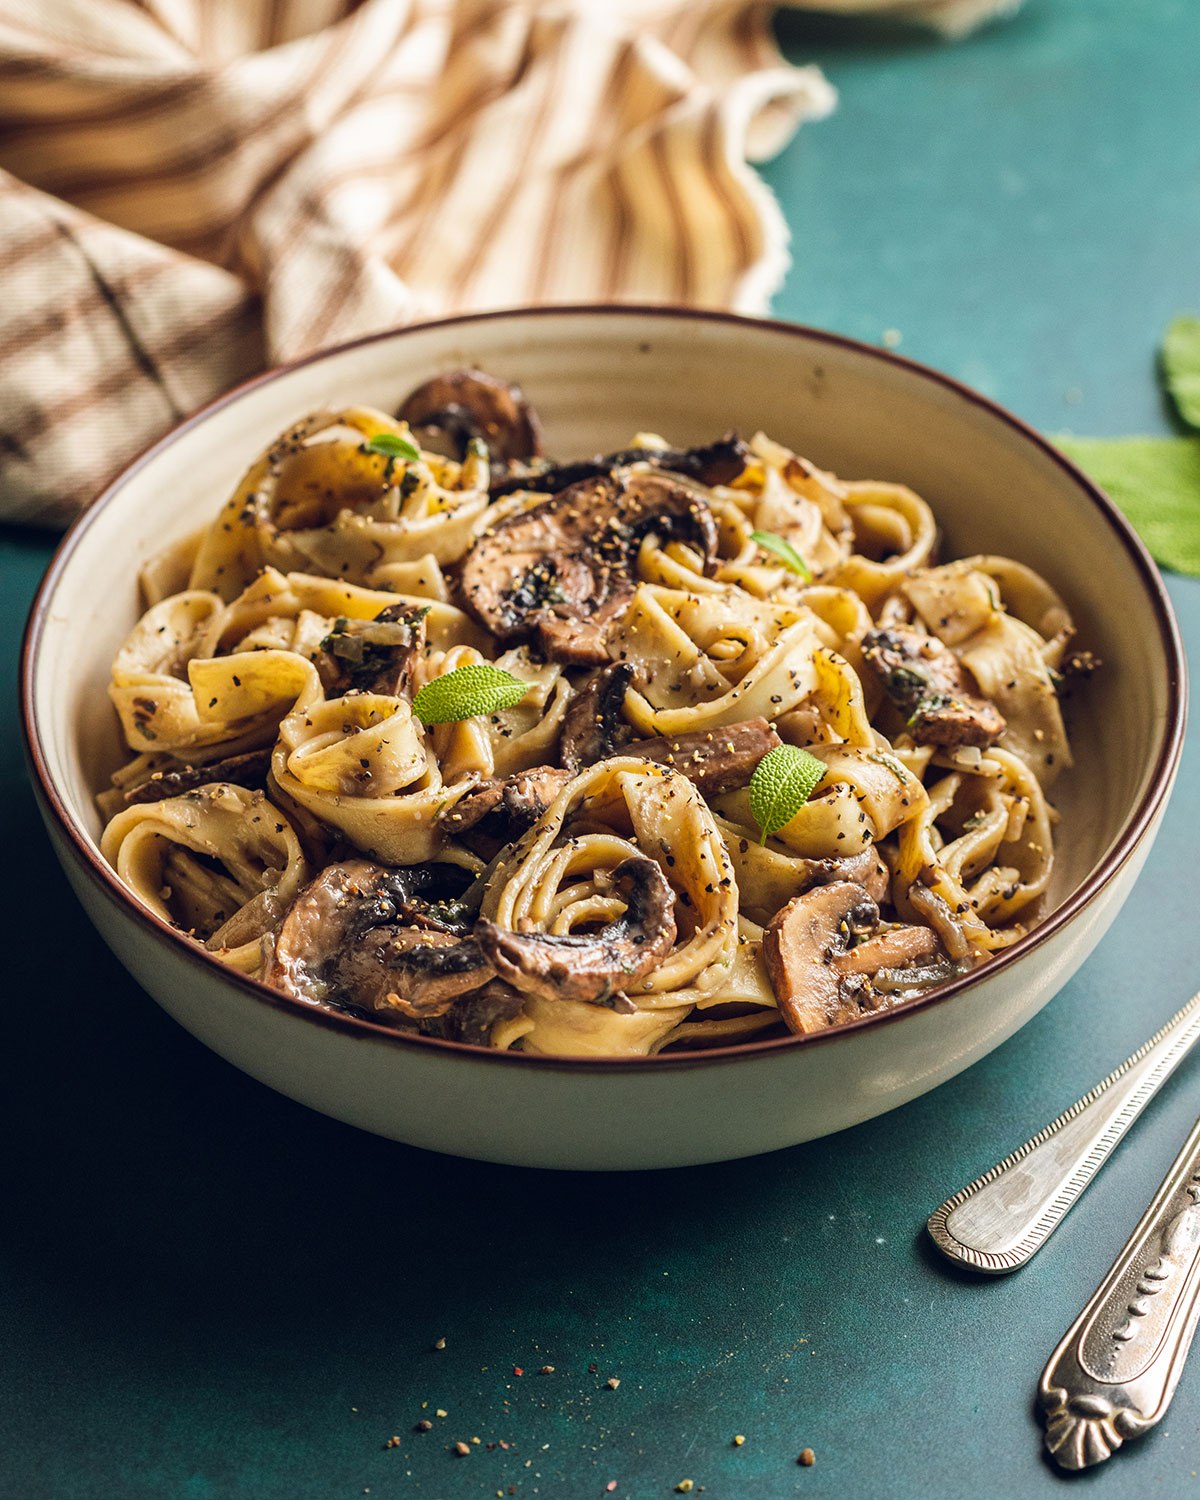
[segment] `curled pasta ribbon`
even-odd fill
[[[131,748],[140,753],[166,752],[196,762],[268,744],[279,721],[291,708],[310,704],[321,697],[321,685],[314,664],[290,650],[266,650],[234,656],[210,657],[189,654],[203,644],[223,611],[210,609],[213,594],[190,592],[161,602],[145,614],[118,654],[109,691]],[[155,658],[150,642],[160,641],[162,654]],[[189,635],[182,631],[188,618],[195,622]]]
[[[734,486],[746,505],[753,529],[773,533],[789,541],[803,557],[815,579],[827,581],[849,558],[854,534],[845,503],[851,488],[759,431],[749,444],[757,463],[750,465]],[[776,570],[782,583],[794,576],[783,570]]]
[[[427,732],[436,761],[445,780],[451,783],[467,777],[490,777],[494,774],[495,761],[492,738],[485,718],[475,717],[466,720],[433,725]],[[418,690],[439,677],[466,666],[489,661],[482,653],[472,647],[462,646],[445,651],[432,651],[416,664],[413,687]]]
[[[813,654],[821,644],[810,611],[783,604],[732,598],[728,593],[694,595],[642,584],[611,639],[610,653],[634,666],[638,688],[631,688],[625,699],[625,715],[642,734],[673,735],[737,722],[760,715],[773,720],[805,700],[817,683]]]
[[[1044,578],[1026,565],[1009,558],[991,555],[979,555],[961,560],[962,568],[984,574],[996,583],[1003,604],[1008,613],[1035,631],[1044,643],[1042,655],[1048,666],[1055,667],[1060,664],[1065,647],[1075,633],[1072,618],[1063,600]]]
[[[246,973],[258,972],[261,960],[261,940],[308,880],[308,870],[295,833],[286,817],[262,794],[224,783],[214,783],[187,794],[129,808],[115,815],[104,831],[100,851],[138,898],[160,917],[207,941],[223,960]]]
[[[314,571],[362,585],[390,580],[393,570],[431,555],[439,564],[454,561],[467,549],[474,526],[487,508],[489,469],[485,452],[471,451],[461,464],[429,452],[407,465],[367,449],[364,441],[386,434],[412,440],[407,426],[372,408],[352,407],[337,411],[318,411],[298,422],[255,461],[201,542],[191,573],[191,587],[209,589],[232,601],[266,565],[285,571]]]
[[[849,590],[831,585],[816,584],[803,588],[794,594],[795,602],[810,611],[815,618],[815,627],[825,645],[845,658],[856,675],[862,674],[862,638],[874,627],[872,617],[861,599]]]
[[[854,551],[828,580],[859,595],[873,613],[910,572],[927,564],[933,555],[937,539],[937,527],[929,505],[904,485],[870,481],[847,482],[844,502],[854,530]]]
[[[1072,761],[1060,705],[1047,658],[1047,641],[1029,624],[1006,611],[990,574],[978,570],[969,559],[922,571],[906,581],[903,588],[929,630],[947,644],[971,672],[984,695],[994,703],[1007,722],[1000,746],[1022,758],[1046,788]],[[1068,615],[1050,589],[1038,590],[1018,573],[1002,568],[987,559],[1016,592],[1016,597],[1065,642],[1072,630]]]
[[[757,569],[752,564],[757,548],[749,539],[752,527],[740,508],[728,497],[729,491],[709,490],[683,482],[682,487],[695,491],[713,515],[717,530],[717,562],[711,574],[705,574],[703,558],[693,547],[680,540],[664,539],[651,530],[642,541],[636,563],[636,576],[640,582],[656,584],[671,589],[697,593],[721,593],[735,583],[755,597],[765,597],[774,587],[776,570],[768,568]]]
[[[167,746],[195,735],[198,728],[191,691],[186,675],[188,661],[201,651],[207,624],[222,611],[221,600],[212,592],[195,590],[162,600],[146,611],[120,647],[113,662],[110,696],[119,714],[128,744],[137,751],[149,752]]]
[[[639,553],[638,574],[641,581],[698,593],[723,592],[734,586],[752,598],[764,599],[789,591],[796,576],[780,564],[767,562],[752,533],[769,532],[791,543],[817,579],[836,571],[849,557],[852,531],[843,502],[847,490],[835,479],[759,432],[750,444],[752,459],[734,485],[709,488],[677,478],[684,488],[693,488],[712,512],[718,531],[717,563],[710,577],[704,574],[700,556],[685,544],[648,536]]]
[[[980,774],[964,777],[958,791],[959,815],[965,814],[963,830],[937,852],[937,861],[950,878],[963,887],[974,910],[991,927],[1008,923],[1046,891],[1054,865],[1050,810],[1036,777],[1019,757],[994,747],[981,762]]]
[[[411,865],[434,859],[444,841],[438,820],[475,782],[469,779],[449,788],[406,699],[373,693],[354,693],[295,712],[282,722],[272,758],[272,778],[286,802],[293,802],[327,828],[334,828],[361,852],[388,865]],[[465,854],[458,861],[478,869],[482,863]]]
[[[639,852],[656,859],[677,896],[675,908],[678,936],[673,950],[653,973],[638,981],[629,995],[641,1011],[673,1005],[675,991],[715,989],[733,964],[737,943],[737,891],[726,847],[703,799],[689,781],[672,770],[629,757],[614,757],[582,772],[567,785],[530,831],[504,854],[491,875],[480,907],[482,916],[514,932],[561,930],[564,921],[593,920],[599,909],[593,903],[597,895],[606,895],[606,878],[623,859]]]
[[[743,916],[739,916],[739,934],[733,962],[718,988],[708,993],[697,992],[693,1009],[659,1045],[715,1045],[743,1040],[779,1022],[777,1004],[762,955],[763,927]]]
[[[1019,757],[993,747],[981,761],[978,774],[951,773],[930,788],[928,804],[920,816],[901,829],[893,895],[898,910],[904,918],[922,920],[937,927],[951,957],[992,952],[1013,944],[1026,930],[1011,920],[1046,891],[1053,866],[1050,812],[1036,777]]]
[[[304,622],[315,622],[324,638],[335,619],[372,620],[388,606],[409,604],[423,609],[426,638],[431,647],[444,651],[456,645],[486,646],[489,637],[462,611],[449,604],[417,595],[405,595],[360,587],[340,580],[295,573],[285,575],[269,566],[221,611],[210,618],[203,638],[201,656],[255,647],[260,641],[294,642],[291,648],[308,652],[320,646],[311,627],[306,634],[296,628]]]
[[[693,1007],[689,1004],[623,1014],[567,999],[550,1000],[529,995],[517,1021],[503,1022],[492,1032],[492,1044],[507,1051],[518,1039],[524,1052],[573,1056],[647,1056],[659,1051]]]
[[[145,605],[149,608],[170,597],[187,591],[195,560],[208,528],[203,527],[169,544],[150,557],[141,568],[138,575],[139,586]]]
[[[839,744],[812,746],[810,752],[825,764],[825,773],[809,799],[772,838],[793,854],[809,859],[840,859],[859,854],[897,829],[918,819],[926,809],[927,795],[920,781],[896,755],[881,749]],[[739,831],[738,837],[757,844],[759,833],[751,812],[748,790],[739,790],[713,799],[713,804]],[[764,880],[770,867],[757,856],[751,857]],[[777,871],[775,882],[783,880],[783,871]]]
[[[468,665],[487,662],[530,684],[526,695],[515,707],[453,723],[432,726],[429,734],[445,780],[450,784],[471,775],[504,777],[553,762],[557,757],[557,747],[564,715],[573,691],[558,663],[535,663],[524,645],[510,650],[493,659],[472,648],[463,646],[445,652],[431,651],[417,664],[413,682],[418,689],[436,678]]]
[[[405,701],[373,693],[357,693],[312,706],[305,714],[306,733],[286,756],[286,773],[314,792],[356,796],[366,787],[375,796],[389,796],[411,785],[425,773],[427,757],[420,730]],[[293,728],[281,729],[281,740],[286,744]]]

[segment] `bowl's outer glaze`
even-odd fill
[[[188,422],[128,469],[66,539],[32,615],[23,674],[23,706],[38,797],[62,864],[91,918],[137,981],[204,1043],[269,1086],[350,1123],[415,1145],[490,1160],[564,1168],[652,1167],[700,1163],[775,1149],[862,1122],[937,1085],[997,1046],[1048,1001],[1088,955],[1128,895],[1161,819],[1180,753],[1184,715],[1183,658],[1165,592],[1130,529],[1065,460],[1010,416],[949,380],[881,351],[794,326],[665,310],[561,309],[474,317],[384,334],[254,381]],[[946,534],[946,556],[997,551],[1041,570],[1070,602],[1084,644],[1105,661],[1071,714],[1078,765],[1054,790],[1064,816],[1050,918],[985,970],[892,1014],[823,1035],[689,1056],[619,1062],[522,1057],[397,1036],[367,1024],[316,1016],[231,973],[133,903],[99,859],[92,794],[121,758],[114,720],[102,690],[114,652],[139,612],[133,571],[150,554],[208,521],[258,450],[299,415],[318,405],[362,402],[392,408],[430,372],[468,362],[521,383],[545,420],[548,450],[568,456],[621,446],[647,428],[683,444],[758,427],[844,477],[901,479],[932,502]]]

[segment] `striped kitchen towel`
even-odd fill
[[[819,69],[787,66],[772,40],[769,7],[755,0],[37,0],[0,1],[0,519],[65,525],[127,459],[188,412],[255,370],[369,331],[463,309],[587,300],[666,301],[761,312],[786,269],[786,229],[776,203],[749,163],[778,151],[800,122],[828,114],[836,97]],[[823,9],[888,11],[954,33],[1012,5],[1012,0],[819,0]]]

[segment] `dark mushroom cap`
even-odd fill
[[[634,668],[629,662],[613,662],[596,673],[570,702],[563,719],[559,752],[562,765],[573,772],[613,755],[633,733],[622,712],[627,691],[634,678]]]
[[[878,932],[879,908],[863,886],[848,880],[817,886],[793,899],[769,924],[763,936],[763,958],[782,1016],[791,1031],[801,1034],[820,1030],[890,1006],[953,973],[935,932],[925,926],[896,926]],[[851,948],[851,938],[861,939]]]
[[[184,764],[174,770],[156,771],[124,792],[125,806],[156,802],[214,782],[231,783],[252,790],[264,788],[270,767],[271,750],[263,749],[222,758],[203,765]]]
[[[750,457],[750,450],[732,432],[712,443],[683,449],[631,448],[579,462],[556,464],[496,466],[489,492],[495,498],[520,490],[554,493],[583,480],[612,474],[617,469],[642,462],[689,478],[710,486],[730,484],[742,474]]]
[[[873,844],[858,854],[841,858],[803,859],[797,861],[803,872],[805,891],[816,886],[848,881],[862,886],[876,903],[881,905],[888,899],[892,875]]]
[[[718,534],[710,508],[701,498],[663,474],[647,469],[583,481],[526,511],[504,519],[477,539],[461,565],[460,586],[464,606],[500,641],[521,638],[550,623],[553,659],[564,659],[553,647],[558,622],[592,634],[624,608],[633,591],[633,566],[641,539],[651,530],[688,539],[701,551],[706,569],[715,561]],[[601,639],[599,661],[606,660]]]
[[[453,838],[483,858],[490,860],[501,848],[517,839],[537,822],[571,778],[571,772],[557,767],[539,766],[507,777],[482,781],[458,800],[444,820],[444,826]]]
[[[862,639],[862,658],[905,719],[914,742],[950,748],[991,745],[1005,732],[1006,721],[992,703],[979,695],[977,686],[964,665],[941,641],[914,627],[898,626],[869,631]]]
[[[833,965],[834,959],[847,951],[850,935],[872,930],[879,921],[879,908],[863,887],[848,880],[815,887],[791,900],[772,920],[763,935],[763,959],[783,1018],[792,1032],[805,1033],[824,1028],[849,1018],[840,975]]]
[[[748,785],[758,764],[767,753],[781,743],[779,736],[765,718],[758,717],[725,726],[668,737],[664,736],[630,743],[622,749],[621,754],[669,766],[690,780],[706,797]]]
[[[388,992],[396,988],[395,966],[385,963],[380,949],[404,932],[414,936],[403,939],[405,945],[444,949],[459,944],[471,923],[450,891],[440,889],[448,879],[451,887],[466,874],[455,867],[433,866],[391,869],[361,859],[328,866],[298,894],[281,921],[265,982],[307,1003],[347,1006],[370,1011],[385,1003]]]
[[[540,429],[537,417],[517,386],[506,384],[478,370],[462,369],[432,378],[411,392],[396,415],[423,438],[440,432],[451,440],[459,458],[464,456],[468,441],[474,437],[485,441],[491,457],[503,461],[528,459],[541,453]]]
[[[483,920],[475,928],[478,942],[502,979],[516,989],[548,999],[563,999],[598,1004],[612,1004],[617,996],[659,964],[675,942],[674,894],[657,862],[645,857],[625,859],[612,873],[616,884],[628,884],[623,915],[594,934],[561,936],[537,932],[517,933]]]

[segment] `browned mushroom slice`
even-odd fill
[[[446,1013],[441,1033],[446,1038],[476,1045],[490,1045],[492,1029],[497,1021],[514,1017],[522,1010],[526,996],[501,980],[493,979],[482,987],[468,993],[455,1002]]]
[[[826,1028],[860,1014],[856,1003],[848,1000],[832,960],[848,950],[851,935],[872,930],[879,921],[878,907],[862,887],[849,881],[820,886],[795,898],[776,915],[764,933],[762,951],[767,971],[782,1016],[791,1031],[802,1034]]]
[[[375,1008],[390,1008],[416,1020],[445,1013],[457,999],[495,979],[496,970],[475,938],[455,938],[445,934],[398,928],[381,930],[371,952],[360,954],[358,963],[367,965],[364,988],[377,986]]]
[[[270,748],[227,757],[202,765],[185,765],[176,770],[152,773],[147,779],[129,788],[123,795],[126,806],[159,801],[214,782],[230,783],[253,790],[263,788],[270,768]]]
[[[627,905],[623,915],[594,934],[562,936],[513,932],[483,920],[475,928],[481,947],[502,978],[516,989],[549,999],[563,999],[628,1008],[621,992],[651,971],[669,952],[675,940],[674,894],[656,861],[643,857],[625,859],[612,874],[615,884],[629,886],[623,897]]]
[[[632,729],[623,718],[622,712],[626,694],[634,676],[632,664],[625,662],[613,662],[595,674],[571,701],[563,718],[559,754],[563,765],[573,772],[613,755],[632,735]]]
[[[398,603],[384,608],[371,620],[336,619],[332,632],[320,643],[325,658],[317,664],[327,696],[339,696],[348,691],[365,691],[394,695],[407,694],[413,669],[424,648],[426,638],[425,617],[428,607]]]
[[[336,959],[337,1002],[363,1011],[418,1020],[444,1013],[458,996],[488,981],[495,971],[483,962],[476,944],[443,932],[412,927],[386,926],[375,928],[340,953]]]
[[[879,909],[861,885],[844,881],[815,888],[793,899],[769,924],[763,938],[763,956],[780,1011],[790,1030],[800,1034],[821,1030],[891,1006],[911,994],[958,971],[941,950],[937,935],[923,926],[897,927],[878,933]]]
[[[979,696],[973,679],[958,658],[938,640],[913,627],[900,626],[868,632],[862,640],[863,658],[906,719],[910,734],[916,742],[954,748],[965,746],[983,747],[994,743],[1006,729],[1005,720],[991,702]]]
[[[518,838],[537,821],[572,777],[572,773],[560,768],[543,766],[505,778],[482,782],[457,801],[443,824],[451,836],[489,861],[501,848]]]
[[[362,859],[331,865],[299,893],[282,919],[265,982],[305,1002],[373,1009],[396,985],[378,950],[400,930],[413,932],[413,942],[439,948],[458,944],[470,929],[470,915],[451,889],[467,872],[440,865],[393,870]]]
[[[585,480],[611,474],[617,469],[639,463],[646,463],[710,486],[730,484],[742,474],[750,457],[750,450],[731,432],[714,443],[683,449],[631,448],[572,464],[514,465],[494,467],[490,493],[495,498],[520,490],[554,493]]]
[[[574,662],[604,660],[602,627],[623,610],[633,592],[632,570],[640,540],[652,529],[664,535],[685,537],[698,548],[708,568],[716,557],[717,534],[712,512],[702,499],[660,473],[646,470],[585,481],[523,512],[505,518],[478,538],[462,563],[460,586],[465,607],[494,635],[505,642],[540,632],[547,654]]]
[[[711,730],[633,742],[623,748],[620,754],[668,765],[689,779],[706,796],[747,786],[759,762],[768,751],[781,743],[778,735],[765,718],[761,717]]]
[[[545,614],[536,621],[533,631],[533,643],[544,658],[568,666],[585,668],[603,665],[609,658],[607,647],[608,624],[618,611],[611,603],[590,619],[581,619],[571,615]],[[623,607],[628,596],[623,595],[613,603]]]
[[[874,976],[881,969],[915,969],[929,964],[939,953],[938,934],[923,926],[897,926],[867,938],[848,951],[835,957],[831,965],[839,975]]]
[[[449,440],[458,458],[463,458],[470,438],[480,438],[486,443],[490,455],[501,462],[532,458],[541,453],[540,430],[536,415],[517,386],[506,384],[478,370],[462,369],[428,380],[410,394],[396,415],[413,429],[422,445],[432,449],[439,435]]]
[[[846,881],[861,885],[878,905],[888,898],[891,880],[890,872],[875,847],[871,846],[857,855],[841,858],[811,859],[798,861],[804,868],[805,881],[804,889]]]

